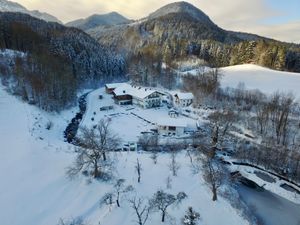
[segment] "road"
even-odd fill
[[[258,218],[262,220],[264,225],[300,225],[300,205],[294,203],[288,200],[270,192],[266,190],[254,189],[246,186],[241,183],[238,187],[238,191],[242,199],[254,212]]]

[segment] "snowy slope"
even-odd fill
[[[255,65],[249,64],[244,65],[240,65],[227,67],[221,69],[222,76],[221,85],[224,87],[231,87],[235,88],[241,82],[245,83],[246,89],[258,89],[263,92],[270,94],[277,91],[288,92],[292,92],[300,100],[300,73],[296,73],[277,71]]]
[[[111,225],[131,225],[135,219],[134,214],[124,198],[121,202],[122,208],[113,207],[110,211],[107,206],[99,207],[99,200],[107,191],[111,190],[112,184],[96,181],[88,182],[87,178],[83,177],[70,181],[65,177],[65,169],[73,160],[72,146],[63,142],[62,133],[68,121],[75,112],[69,111],[58,114],[48,114],[39,110],[33,106],[28,105],[7,94],[0,84],[0,141],[1,145],[0,170],[0,212],[1,224],[8,225],[51,225],[56,224],[60,218],[67,219],[81,217],[85,219],[92,225],[100,224]],[[211,202],[211,194],[203,180],[201,174],[192,175],[189,160],[184,153],[179,154],[177,159],[181,166],[177,177],[172,177],[172,189],[167,191],[165,181],[170,174],[169,168],[170,154],[159,154],[158,162],[155,166],[147,153],[119,153],[113,157],[119,158],[116,170],[116,176],[127,180],[127,184],[132,184],[139,196],[150,197],[159,188],[164,188],[167,192],[176,193],[180,191],[185,191],[189,197],[180,207],[168,210],[170,214],[178,223],[188,206],[192,206],[201,213],[203,224],[212,225],[224,224],[237,225],[248,224],[227,201],[221,198],[216,202]],[[137,183],[134,167],[137,157],[141,162],[143,167],[141,184]],[[160,214],[153,213],[147,225],[160,225]],[[49,131],[44,128],[49,121],[53,121],[53,127]]]

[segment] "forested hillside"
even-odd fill
[[[210,20],[202,11],[187,3],[180,2],[168,5],[149,15],[149,17],[128,25],[120,25],[104,29],[93,29],[86,31],[101,43],[129,56],[136,55],[144,55],[148,57],[158,58],[166,62],[176,59],[181,59],[192,55],[205,60],[209,65],[218,67],[248,63],[253,63],[274,69],[300,72],[300,46],[295,44],[289,44],[251,34],[242,33],[227,31],[219,27]]]
[[[24,14],[16,13],[0,13],[0,49],[9,49],[27,53],[24,57],[14,56],[12,61],[9,65],[2,63],[1,74],[7,84],[13,80],[14,85],[9,85],[13,92],[21,95],[25,100],[29,100],[34,103],[47,110],[58,110],[63,108],[74,102],[77,91],[83,87],[88,87],[104,81],[114,79],[114,77],[123,75],[124,67],[124,62],[123,58],[113,53],[109,50],[99,44],[87,34],[75,28],[68,28],[56,23],[48,23]]]

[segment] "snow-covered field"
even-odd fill
[[[295,95],[298,100],[300,100],[300,73],[285,72],[273,70],[259,66],[250,64],[246,64],[244,65],[240,65],[221,68],[220,72],[223,76],[221,82],[222,87],[229,87],[236,88],[240,82],[245,84],[246,89],[258,89],[263,92],[267,94],[271,94],[277,91],[284,92],[291,92]]]
[[[67,111],[60,114],[49,114],[41,111],[34,107],[22,102],[15,97],[7,94],[0,85],[0,140],[1,146],[0,169],[0,212],[1,224],[6,225],[50,225],[57,224],[60,218],[67,219],[81,217],[87,220],[89,224],[122,225],[135,224],[135,215],[124,198],[121,202],[121,208],[113,207],[110,212],[108,207],[99,205],[99,201],[106,192],[112,189],[112,184],[95,181],[90,182],[83,175],[72,181],[66,178],[65,170],[74,160],[73,146],[63,142],[63,130],[76,111]],[[117,158],[116,173],[117,177],[126,179],[127,183],[133,185],[138,196],[151,197],[160,187],[167,192],[174,193],[185,191],[188,197],[179,208],[170,208],[169,213],[179,225],[180,220],[188,206],[192,206],[196,211],[200,212],[202,219],[201,223],[209,225],[227,224],[234,225],[248,224],[230,204],[221,196],[217,202],[211,202],[211,192],[205,184],[200,174],[192,174],[188,157],[183,152],[178,155],[177,159],[181,166],[177,177],[172,177],[172,189],[166,189],[166,178],[171,175],[168,165],[170,161],[170,154],[160,154],[157,165],[154,165],[148,154],[132,152],[113,155]],[[142,182],[138,185],[134,168],[137,157],[142,162]],[[153,213],[147,224],[152,225],[160,224],[160,213]],[[47,131],[46,126],[50,120],[53,124],[51,129]],[[131,129],[122,125],[118,129],[127,130]],[[166,224],[170,224],[170,218]]]

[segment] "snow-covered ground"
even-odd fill
[[[221,68],[220,72],[223,76],[221,82],[222,87],[229,87],[236,88],[240,82],[245,84],[246,89],[258,89],[263,92],[267,94],[271,94],[277,91],[284,92],[291,92],[295,95],[298,100],[300,100],[300,87],[299,89],[300,81],[300,73],[295,73],[278,71],[251,64],[243,64],[245,65],[240,65]]]
[[[57,224],[60,218],[67,219],[81,217],[87,220],[89,224],[122,225],[134,224],[135,215],[124,198],[121,202],[122,208],[112,208],[110,212],[107,206],[99,207],[99,201],[104,194],[112,189],[112,184],[93,180],[89,182],[87,178],[82,175],[76,179],[70,181],[65,174],[65,170],[74,160],[73,146],[63,142],[63,131],[69,121],[76,112],[76,109],[57,114],[49,114],[41,111],[35,107],[22,102],[15,97],[6,93],[0,84],[0,141],[1,145],[0,170],[0,211],[1,225],[22,225],[26,224],[50,225]],[[170,208],[169,213],[178,223],[189,205],[199,212],[202,218],[201,223],[209,225],[227,224],[234,225],[241,225],[248,224],[230,204],[221,196],[217,202],[211,202],[211,192],[205,184],[200,174],[192,174],[188,157],[183,152],[178,155],[177,159],[181,166],[177,177],[172,177],[172,188],[167,190],[165,181],[171,174],[169,170],[170,155],[161,153],[159,156],[157,165],[154,165],[148,154],[144,153],[128,152],[130,153],[119,153],[113,157],[118,158],[115,170],[117,177],[126,179],[127,183],[133,185],[138,195],[148,198],[152,196],[154,192],[161,188],[170,193],[176,193],[180,191],[185,191],[188,197],[179,208]],[[142,182],[138,185],[134,168],[137,157],[142,162]],[[160,224],[160,213],[152,213],[148,225]],[[131,131],[123,124],[119,124],[119,130]],[[50,120],[53,124],[52,128],[47,131],[46,126]],[[89,115],[84,120],[90,120]],[[131,116],[127,122],[131,122]],[[166,224],[170,224],[169,218]]]
[[[114,132],[118,134],[122,141],[126,143],[131,142],[136,142],[141,134],[141,132],[149,132],[153,129],[157,128],[157,124],[161,123],[163,121],[168,121],[171,123],[178,124],[182,123],[186,124],[188,128],[196,130],[196,120],[184,116],[180,116],[177,118],[171,118],[168,114],[168,107],[164,106],[158,108],[144,109],[134,105],[122,106],[115,104],[111,94],[106,94],[104,88],[100,88],[90,93],[87,98],[87,110],[85,115],[80,125],[82,127],[87,127],[91,128],[95,125],[97,125],[102,118],[109,118],[111,121],[111,127]],[[113,110],[100,111],[100,107],[104,107],[106,106],[113,106]],[[99,95],[102,95],[103,99],[99,99]]]
[[[299,190],[300,189],[296,186],[286,181],[282,180],[277,177],[270,174],[251,167],[238,165],[232,165],[230,166],[232,171],[240,171],[241,175],[253,181],[257,184],[265,189],[282,197],[288,200],[297,204],[300,204],[300,195],[294,192],[286,190],[280,186],[286,183],[297,190]],[[273,181],[268,181],[257,175],[257,173],[262,174],[268,178]]]

